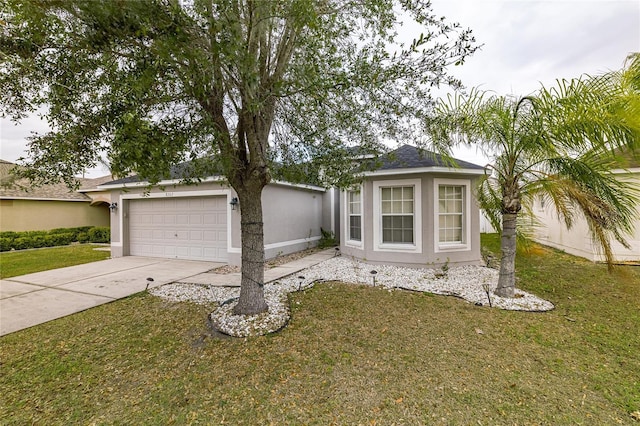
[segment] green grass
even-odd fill
[[[62,247],[4,252],[0,253],[0,278],[3,279],[26,274],[65,267],[107,259],[111,256],[108,251],[97,251],[93,249],[101,246],[94,245],[82,244]]]
[[[0,424],[370,424],[480,424],[484,425],[507,424],[637,424],[630,414],[640,409],[640,268],[620,267],[608,275],[606,268],[536,245],[530,252],[518,254],[517,269],[521,287],[553,301],[557,309],[547,313],[510,312],[474,306],[455,298],[332,283],[292,296],[292,320],[286,329],[274,335],[249,339],[221,339],[209,335],[205,317],[213,308],[185,303],[170,303],[144,293],[0,338]],[[496,253],[497,238],[490,235],[483,242]]]

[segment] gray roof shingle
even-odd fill
[[[452,158],[451,162],[447,162],[441,155],[410,145],[404,145],[379,158],[379,162],[380,166],[375,168],[375,170],[407,169],[414,168],[441,167],[458,167],[463,169],[482,170],[484,167],[471,163],[465,161]]]

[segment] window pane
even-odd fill
[[[397,229],[402,228],[403,220],[402,216],[393,216],[392,219],[392,227]]]
[[[392,213],[391,201],[382,201],[382,212],[383,214]]]
[[[403,233],[403,242],[408,243],[413,243],[413,231],[411,230],[404,230]]]
[[[412,231],[413,231],[413,216],[403,216],[402,219],[402,228],[404,229],[408,229]]]
[[[401,197],[405,200],[413,200],[413,187],[405,187],[402,189],[403,197]]]
[[[403,213],[413,213],[413,201],[403,201],[402,204],[403,207],[402,210]]]
[[[403,187],[395,187],[393,188],[392,189],[392,199],[395,200],[401,200],[402,198]]]
[[[402,213],[402,201],[398,201],[394,200],[392,203],[392,212],[395,213]]]
[[[392,239],[391,234],[392,236],[392,231],[389,229],[384,229],[383,232],[383,243],[389,243],[393,242]]]
[[[391,200],[391,188],[382,188],[381,191],[381,199],[384,200]]]

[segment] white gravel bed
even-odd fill
[[[390,289],[400,289],[429,292],[435,294],[456,296],[476,305],[490,306],[485,289],[488,285],[492,306],[507,310],[532,311],[549,311],[555,307],[552,303],[529,293],[516,289],[516,298],[501,298],[494,294],[498,279],[498,271],[490,268],[475,266],[454,267],[449,269],[445,275],[441,269],[416,269],[382,265],[371,265],[344,257],[335,257],[290,276],[265,285],[265,298],[270,311],[259,315],[251,316],[234,315],[232,310],[239,293],[239,287],[218,287],[180,283],[169,284],[150,290],[150,293],[171,301],[188,301],[205,304],[216,303],[220,306],[210,315],[211,322],[220,332],[237,337],[247,337],[267,334],[285,327],[290,317],[287,294],[302,288],[308,288],[318,281],[340,281],[348,283],[373,285],[373,275],[370,271],[375,270],[375,285]]]

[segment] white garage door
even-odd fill
[[[227,261],[227,221],[226,216],[227,208],[225,196],[207,197],[180,197],[133,200],[129,201],[129,249],[130,255],[225,262]]]

